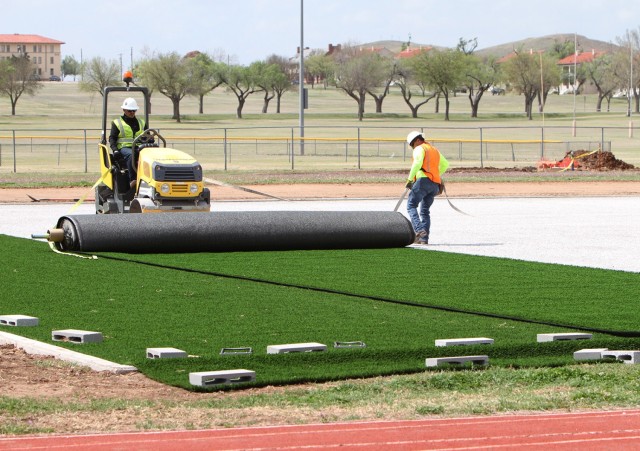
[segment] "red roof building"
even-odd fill
[[[409,47],[406,49],[402,51],[397,54],[397,58],[402,59],[410,58],[418,55],[424,52],[427,52],[433,48],[431,47],[424,47],[420,46],[422,47],[417,47],[413,48]]]
[[[15,56],[28,55],[35,67],[34,74],[43,77],[60,76],[61,72],[61,46],[65,42],[33,34],[19,34],[0,34],[0,60],[6,59]]]

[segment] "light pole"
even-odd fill
[[[574,59],[573,82],[573,137],[576,137],[576,107],[577,85],[577,57],[578,53],[577,46],[577,33],[574,33]]]
[[[630,61],[630,75],[629,79],[628,102],[628,107],[627,116],[631,118],[631,101],[633,82],[633,54],[632,39],[631,34],[627,31],[628,43],[629,41]]]
[[[300,151],[300,155],[304,155],[304,49],[304,23],[303,4],[303,0],[300,0],[300,40],[299,71],[299,121]]]

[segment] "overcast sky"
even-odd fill
[[[233,62],[245,64],[264,59],[270,55],[294,56],[300,41],[300,0],[148,0],[118,1],[96,0],[22,0],[3,2],[0,12],[0,33],[36,34],[66,42],[62,47],[63,56],[72,55],[78,60],[101,56],[109,60],[122,58],[124,66],[128,67],[132,53],[134,61],[145,52],[166,53],[175,51],[181,54],[194,50],[231,55]],[[479,49],[514,41],[560,33],[574,33],[606,42],[614,42],[628,30],[637,30],[640,26],[640,1],[635,0],[304,0],[304,47],[326,49],[329,44],[349,43],[360,44],[381,40],[397,40],[429,45],[454,47],[460,38],[478,38]]]

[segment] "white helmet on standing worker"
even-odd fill
[[[123,103],[121,107],[124,110],[131,110],[133,111],[138,110],[138,105],[135,99],[133,98],[126,98]]]
[[[412,143],[416,138],[421,137],[422,139],[422,133],[417,131],[411,131],[407,136],[407,143],[411,146]]]

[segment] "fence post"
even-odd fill
[[[223,150],[224,160],[224,170],[227,171],[227,130],[225,127],[224,132]]]
[[[17,173],[16,166],[16,143],[15,130],[12,130],[13,144],[13,172],[16,173]]]
[[[480,167],[483,168],[483,128],[481,127],[479,128],[480,138]]]
[[[602,127],[601,130],[601,137],[600,150],[603,151],[604,151],[604,127]]]
[[[84,172],[87,173],[88,171],[88,161],[87,142],[87,136],[86,129],[84,129],[84,145],[85,161],[85,165]]]
[[[294,152],[295,154],[294,145],[294,131],[292,127],[291,129],[291,170],[294,170]]]
[[[544,157],[544,127],[541,127],[541,159],[545,158]]]
[[[357,130],[357,138],[358,142],[357,146],[358,160],[358,169],[361,169],[361,151],[360,132],[360,127],[358,127]]]

